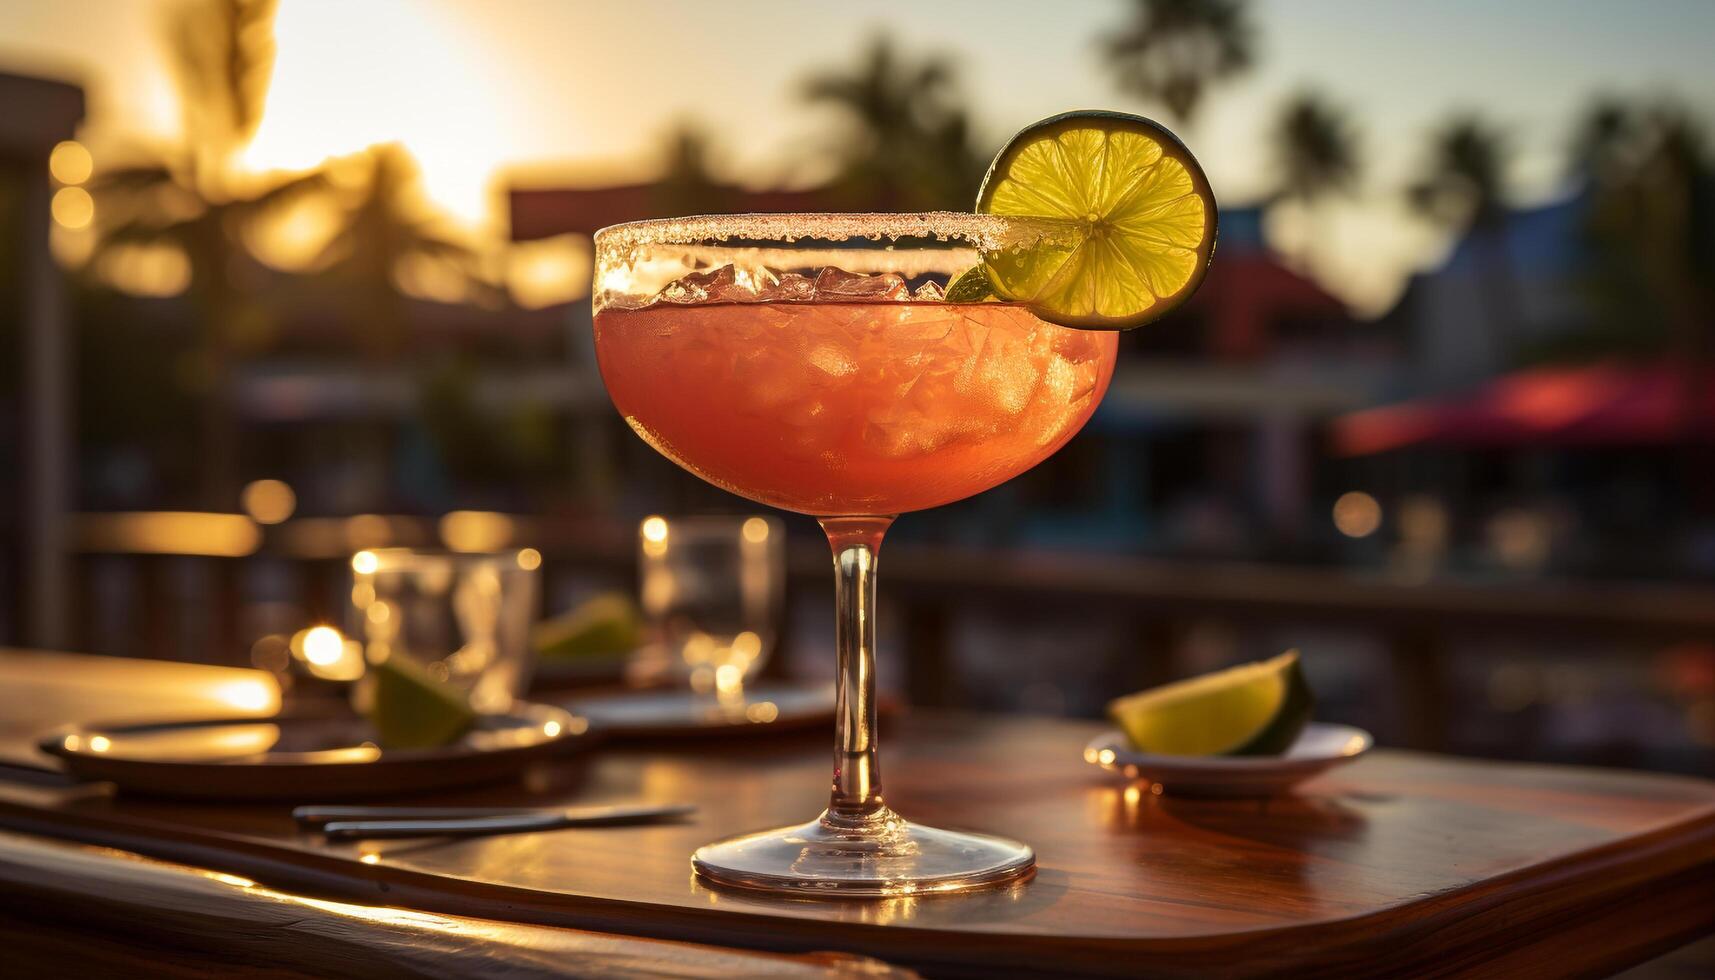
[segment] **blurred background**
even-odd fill
[[[268,667],[283,655],[279,636],[342,615],[354,549],[391,545],[539,549],[544,615],[636,580],[637,522],[648,514],[748,514],[757,509],[678,470],[633,436],[609,405],[592,361],[588,299],[592,231],[618,221],[691,212],[969,209],[988,159],[1017,127],[1070,107],[1113,107],[1160,118],[1196,149],[1221,202],[1219,249],[1207,284],[1184,312],[1123,338],[1117,380],[1088,429],[1050,462],[987,495],[898,523],[888,542],[881,678],[910,703],[1092,717],[1117,693],[1298,646],[1327,718],[1365,725],[1391,746],[1710,773],[1715,767],[1715,354],[1714,5],[1692,0],[1615,4],[1238,0],[729,4],[441,0],[20,0],[0,8],[0,644]],[[792,519],[781,651],[768,670],[808,679],[832,674],[826,546],[810,520]]]

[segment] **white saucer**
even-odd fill
[[[1211,756],[1205,757],[1154,755],[1136,751],[1118,729],[1098,734],[1084,749],[1085,761],[1135,780],[1146,781],[1158,787],[1157,792],[1182,796],[1259,797],[1281,794],[1300,782],[1335,766],[1355,760],[1374,746],[1370,733],[1352,726],[1314,722],[1307,725],[1293,745],[1280,756]]]

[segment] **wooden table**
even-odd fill
[[[889,801],[906,815],[936,824],[1013,835],[1037,847],[1041,869],[1029,883],[977,895],[865,901],[791,900],[707,888],[691,877],[687,854],[705,840],[802,819],[823,803],[829,753],[825,738],[812,736],[610,747],[534,774],[528,783],[443,797],[454,802],[690,800],[702,807],[698,819],[684,825],[568,831],[460,841],[404,841],[332,846],[295,830],[283,806],[209,806],[113,796],[104,789],[0,780],[0,828],[108,846],[215,871],[269,893],[305,895],[355,908],[382,906],[563,935],[666,940],[794,954],[834,950],[936,974],[985,975],[1013,972],[1245,976],[1278,973],[1360,975],[1603,975],[1715,931],[1715,782],[1636,773],[1489,763],[1384,751],[1306,785],[1298,797],[1248,802],[1174,800],[1121,784],[1079,759],[1095,724],[918,713],[894,720],[883,742]],[[872,960],[768,960],[780,969],[880,969]],[[5,684],[0,683],[0,719],[11,718]],[[0,880],[15,877],[0,845]]]

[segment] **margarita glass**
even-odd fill
[[[1084,426],[1111,382],[1119,335],[1048,324],[1020,304],[946,301],[947,282],[1010,247],[1042,247],[1044,231],[1025,220],[968,214],[747,215],[646,221],[607,228],[596,235],[595,347],[608,393],[630,426],[655,449],[706,481],[754,501],[816,517],[830,540],[836,575],[837,715],[831,798],[826,812],[810,822],[704,846],[692,857],[695,870],[718,883],[771,890],[861,895],[960,890],[1012,880],[1033,869],[1034,852],[1014,840],[912,825],[884,802],[876,753],[874,623],[877,553],[884,534],[897,515],[963,499],[1010,479],[1049,457]]]

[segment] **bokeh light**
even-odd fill
[[[454,551],[470,553],[490,552],[503,548],[513,537],[516,523],[508,516],[500,513],[480,511],[454,511],[443,516],[439,524],[440,536],[448,548]]]
[[[49,158],[49,171],[54,180],[66,185],[78,185],[83,183],[90,177],[93,170],[93,159],[87,148],[77,141],[67,140],[56,145],[51,152]]]
[[[116,245],[106,252],[96,264],[96,272],[103,281],[122,292],[144,297],[167,298],[182,294],[190,286],[192,274],[189,260],[183,251],[170,244],[150,245]],[[65,190],[82,190],[76,187]]]
[[[641,546],[645,555],[655,557],[665,554],[668,546],[669,525],[666,519],[660,516],[649,516],[640,525]]]
[[[1382,519],[1382,510],[1377,500],[1368,493],[1353,491],[1341,495],[1336,501],[1333,508],[1333,521],[1340,533],[1352,538],[1363,538],[1372,535],[1379,529]]]
[[[296,507],[296,495],[289,485],[277,479],[262,479],[248,483],[241,494],[241,502],[244,509],[257,523],[268,525],[281,523],[291,517]]]
[[[343,638],[337,630],[327,626],[317,626],[306,631],[302,643],[304,657],[309,663],[324,666],[331,665],[339,659],[343,646]]]
[[[71,186],[62,188],[55,193],[51,202],[51,211],[54,221],[65,228],[76,230],[87,227],[92,223],[95,213],[95,203],[89,192],[81,187]]]

